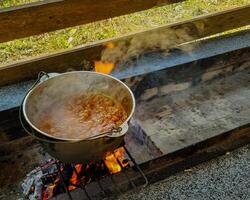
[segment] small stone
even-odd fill
[[[145,93],[140,97],[142,101],[143,100],[147,100],[157,95],[158,93],[158,88],[153,88],[145,90]]]
[[[175,7],[176,12],[177,11],[180,11],[184,8],[180,5],[179,5]]]
[[[192,169],[185,169],[184,172],[192,172]]]

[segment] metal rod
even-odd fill
[[[100,189],[102,194],[106,196],[107,196],[105,191],[101,184],[100,180],[97,178],[96,180],[98,185]]]
[[[113,177],[113,175],[112,173],[110,177],[111,181],[115,187],[115,189],[121,196],[122,193],[116,182]]]
[[[80,188],[84,191],[85,195],[86,196],[88,200],[91,200],[91,198],[88,193],[86,189],[84,184],[83,184],[79,174],[76,169],[73,165],[71,165],[72,169],[73,169],[77,176],[78,181],[79,179],[80,184]]]
[[[107,196],[105,191],[103,187],[102,186],[101,182],[100,181],[100,177],[98,177],[96,173],[94,173],[94,177],[97,182],[97,186],[98,185],[100,189],[102,194],[106,196]],[[100,165],[102,164],[100,163],[99,163]]]
[[[57,162],[56,161],[56,166],[60,176],[62,182],[65,190],[67,194],[69,199],[72,200],[73,200],[73,199],[66,185],[64,177],[60,169],[59,163]]]
[[[118,158],[117,159],[114,152],[114,155],[116,159],[117,163],[118,163],[122,170],[122,171],[130,184],[134,190],[136,187],[135,183],[131,180],[126,171],[122,164]]]
[[[143,178],[144,178],[145,182],[143,186],[141,187],[146,187],[148,184],[148,179],[147,178],[139,166],[136,162],[134,158],[132,156],[128,150],[125,145],[123,146],[126,152],[130,159],[133,163],[134,165],[137,169]]]
[[[85,195],[87,198],[87,199],[91,200],[91,198],[88,193],[85,187],[82,188],[83,187],[81,187],[85,194]]]

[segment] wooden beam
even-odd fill
[[[71,68],[79,70],[83,67],[84,63],[100,59],[101,52],[105,43],[110,42],[117,43],[125,41],[128,45],[132,45],[133,38],[134,39],[148,38],[148,36],[156,34],[167,35],[172,31],[179,31],[184,30],[189,35],[178,42],[186,42],[190,41],[235,28],[250,24],[250,5],[241,7],[216,13],[200,16],[192,19],[170,24],[157,28],[145,31],[143,31],[112,39],[100,41],[88,45],[84,45],[68,50],[66,50],[51,54],[28,59],[0,66],[0,85],[4,85],[14,83],[23,80],[27,80],[35,77],[39,71],[56,72],[63,72]],[[176,44],[178,44],[177,40]]]
[[[92,22],[139,11],[149,9],[153,7],[183,1],[181,0],[164,0],[162,1],[156,0],[95,0],[49,0],[45,1],[37,2],[21,6],[4,9],[0,10],[0,42],[3,42],[11,40],[30,36],[56,30]]]

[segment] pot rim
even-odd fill
[[[130,114],[127,118],[119,127],[124,127],[128,122],[131,118],[134,112],[135,108],[135,98],[133,93],[129,87],[124,83],[120,80],[110,75],[92,71],[75,71],[71,72],[68,72],[62,73],[52,77],[50,77],[42,82],[39,83],[32,88],[26,95],[23,101],[22,108],[21,108],[25,119],[31,127],[37,131],[45,136],[50,138],[59,140],[61,141],[76,142],[84,140],[89,140],[87,139],[72,139],[66,138],[56,137],[45,132],[39,129],[30,121],[28,117],[25,109],[27,102],[27,100],[33,91],[40,85],[49,80],[57,78],[59,76],[63,76],[69,74],[80,73],[97,74],[99,75],[108,77],[122,84],[129,92],[131,96],[132,100],[132,108]],[[121,130],[120,134],[114,133],[116,134],[107,135],[100,137],[98,137],[98,136],[92,139],[88,139],[90,140],[94,140],[98,138],[107,137],[114,138],[119,137],[126,134],[126,132],[122,130]]]

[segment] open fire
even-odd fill
[[[110,62],[96,61],[95,62],[95,71],[98,72],[106,74],[110,74],[114,68],[115,66],[115,64]],[[114,44],[110,42],[108,43],[104,46],[108,49],[112,49],[114,48]]]
[[[107,63],[100,61],[95,61],[95,71],[98,72],[106,74],[110,74],[112,71],[114,67],[114,64],[112,63]]]
[[[129,165],[128,160],[126,158],[124,148],[119,148],[112,153],[108,153],[104,160],[105,165],[106,165],[110,172],[110,173],[114,174],[120,172],[121,170]]]
[[[120,147],[113,152],[109,152],[102,161],[95,162],[91,162],[87,164],[78,164],[74,165],[70,164],[65,164],[59,161],[50,161],[40,166],[31,172],[24,181],[22,185],[25,195],[30,199],[46,200],[50,199],[58,194],[66,192],[64,184],[66,183],[67,190],[70,191],[74,190],[93,181],[98,181],[103,177],[108,176],[111,174],[119,173],[123,168],[129,167],[129,160],[126,155],[124,147]],[[60,173],[63,177],[63,181],[60,175]]]

